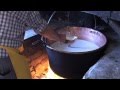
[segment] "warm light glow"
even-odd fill
[[[65,78],[61,77],[53,72],[53,71],[50,67],[49,65],[48,68],[48,72],[46,74],[46,78],[42,78],[45,79],[63,79]]]
[[[32,79],[63,79],[65,78],[61,77],[53,72],[49,65],[48,58],[44,53],[42,56],[34,60],[30,63],[30,69],[32,77]]]

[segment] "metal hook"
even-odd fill
[[[95,15],[93,15],[94,17],[94,23],[95,21],[94,25],[95,23],[94,29],[96,29],[96,19]]]
[[[49,24],[52,18],[56,12],[55,10],[51,15],[49,19],[48,20],[47,24]]]

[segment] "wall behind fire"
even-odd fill
[[[61,22],[59,21],[64,22],[68,22],[68,19],[70,23],[68,24],[72,25],[84,27],[94,28],[96,26],[94,25],[99,26],[104,26],[106,23],[100,18],[94,15],[87,13],[79,11],[56,11],[56,13],[51,21],[51,22],[56,21],[54,20]],[[53,11],[40,11],[42,17],[46,19],[47,20],[48,20]],[[69,19],[68,16],[68,12],[69,14]]]

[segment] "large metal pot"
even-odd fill
[[[107,39],[106,39],[105,35],[104,35],[100,32],[99,31],[88,28],[82,27],[69,27],[71,31],[72,30],[76,31],[76,35],[79,39],[83,39],[94,43],[98,46],[100,47],[95,50],[83,52],[73,52],[59,51],[49,45],[46,45],[46,50],[48,54],[49,59],[49,63],[52,70],[57,74],[65,78],[82,78],[83,76],[89,68],[99,60],[99,59],[104,53],[105,48],[107,43]],[[61,28],[61,32],[62,32],[66,31],[64,29],[62,30]]]

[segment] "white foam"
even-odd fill
[[[75,43],[66,43],[60,42],[56,42],[51,45],[51,47],[57,50],[58,51],[72,52],[82,52],[91,51],[99,48],[97,45],[89,41],[84,40],[80,40],[80,38],[78,41],[78,39],[73,42]]]

